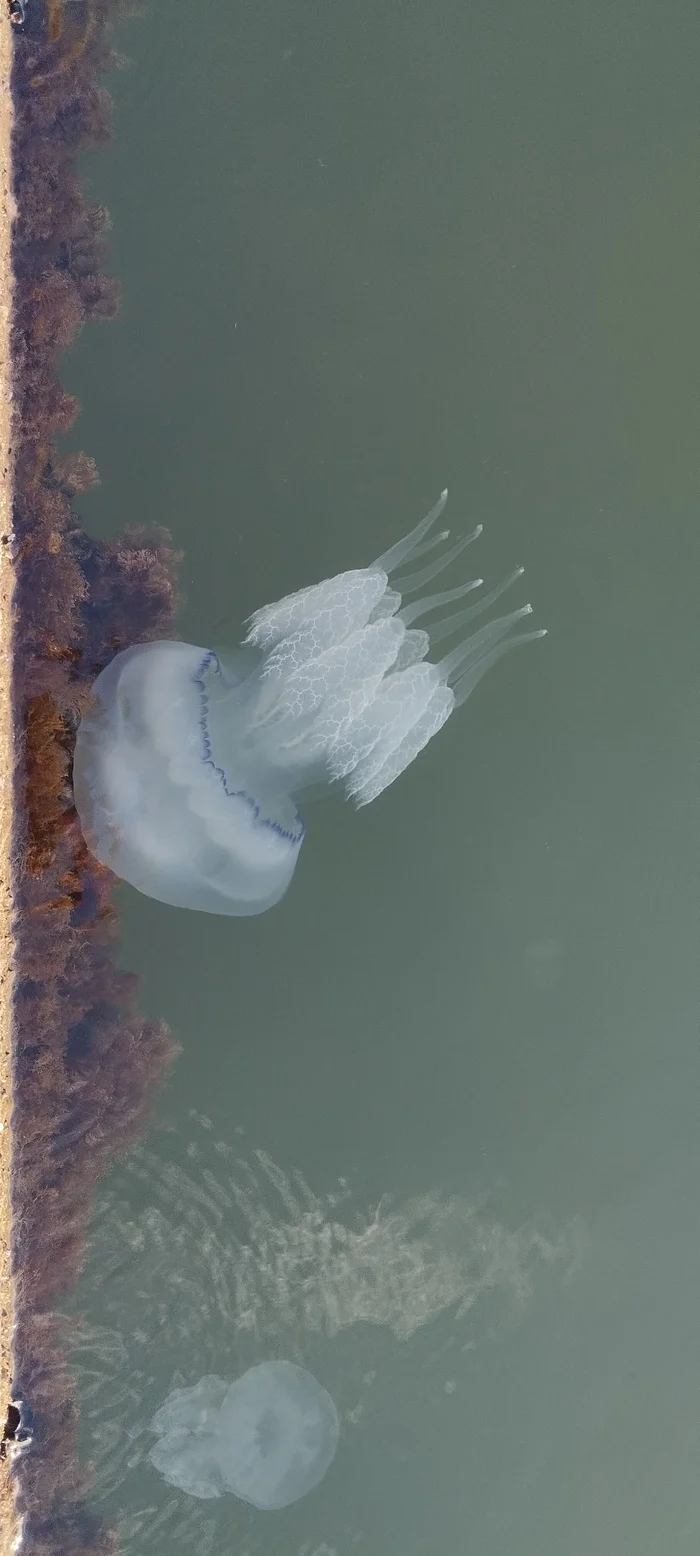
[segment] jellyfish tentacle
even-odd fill
[[[436,669],[441,679],[450,682],[454,676],[455,671],[470,659],[479,658],[486,648],[506,635],[517,621],[532,613],[532,606],[528,604],[501,617],[494,619],[464,641],[437,663]]]
[[[461,611],[453,613],[427,628],[432,645],[451,635],[458,629],[469,624],[483,614],[524,572],[523,567],[518,567],[475,604]]]
[[[411,554],[411,560],[416,561],[439,545],[445,542],[450,537],[450,530],[446,529],[425,540],[414,547]]]
[[[448,490],[444,489],[435,505],[411,532],[396,543],[377,559],[373,566],[390,575],[414,550],[415,546],[419,543],[442,514],[446,505],[448,497]]]
[[[407,629],[415,621],[432,610],[461,598],[483,585],[484,580],[479,578],[464,583],[452,589],[439,592],[404,607],[398,612],[399,618]]]
[[[501,642],[478,660],[460,677],[453,683],[454,703],[455,708],[462,706],[483,676],[501,658],[515,648],[547,636],[547,628],[514,635]]]
[[[470,534],[462,538],[446,551],[434,562],[416,573],[410,574],[403,578],[396,579],[396,584],[403,595],[414,592],[429,582],[442,571],[469,545],[480,536],[483,531],[483,525],[478,525]]]

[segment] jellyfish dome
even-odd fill
[[[511,629],[532,611],[529,604],[490,620],[435,661],[426,658],[435,645],[472,624],[523,573],[520,567],[472,606],[438,614],[483,584],[479,578],[433,594],[423,588],[481,533],[482,526],[446,549],[447,530],[429,535],[445,507],[447,492],[414,530],[367,568],[345,572],[255,611],[242,649],[223,652],[166,640],[120,652],[94,683],[92,702],[79,724],[74,761],[74,798],[85,838],[96,857],[143,893],[166,903],[221,914],[259,914],[281,900],[292,878],[306,829],[297,805],[313,787],[341,785],[358,807],[373,801],[403,772],[506,650],[545,634]],[[434,560],[407,573],[402,570],[433,550]],[[413,625],[428,615],[429,625]]]
[[[211,1498],[229,1492],[263,1510],[280,1509],[300,1499],[320,1483],[335,1455],[339,1433],[338,1415],[331,1396],[307,1370],[281,1359],[256,1365],[230,1385],[218,1377],[208,1376],[192,1387],[174,1391],[152,1419],[151,1430],[159,1436],[148,1457],[169,1483],[199,1498]]]

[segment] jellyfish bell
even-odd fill
[[[150,1429],[159,1436],[148,1457],[169,1483],[199,1498],[210,1498],[228,1491],[262,1510],[280,1509],[300,1499],[320,1483],[335,1455],[340,1430],[334,1400],[311,1373],[289,1361],[267,1361],[251,1368],[229,1386],[220,1378],[207,1376],[191,1388],[174,1390],[153,1418]]]
[[[221,652],[168,641],[136,646],[119,653],[97,679],[78,730],[74,761],[74,796],[85,838],[97,858],[142,892],[164,902],[220,914],[249,915],[265,911],[281,899],[290,884],[305,833],[298,802],[319,786],[342,785],[358,807],[371,802],[402,773],[492,666],[508,649],[544,635],[543,631],[512,631],[531,611],[529,604],[491,619],[434,662],[426,657],[435,645],[471,626],[522,573],[520,567],[476,603],[438,616],[426,625],[414,625],[482,587],[482,578],[426,595],[425,586],[481,534],[481,527],[445,549],[448,531],[430,535],[448,500],[446,493],[413,531],[366,568],[345,572],[255,611],[242,649]],[[412,566],[431,552],[436,553],[426,565]]]
[[[169,904],[223,914],[257,914],[279,902],[290,882],[305,829],[294,804],[283,795],[264,813],[260,785],[257,798],[241,784],[238,788],[220,764],[219,745],[212,746],[209,725],[216,729],[219,704],[234,694],[238,683],[234,672],[225,674],[214,654],[193,645],[166,641],[133,647],[117,655],[93,685],[92,705],[81,719],[75,749],[73,778],[75,803],[85,838],[95,857],[140,891]]]
[[[283,1508],[310,1492],[323,1478],[335,1454],[340,1433],[336,1407],[328,1391],[305,1369],[283,1360],[263,1363],[253,1367],[231,1385],[222,1403],[220,1415],[221,1441],[220,1457],[225,1483],[236,1495],[259,1508]]]

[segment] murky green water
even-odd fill
[[[78,1304],[91,1323],[77,1356],[102,1513],[125,1518],[124,1549],[274,1556],[695,1556],[700,1538],[698,1007],[699,565],[697,415],[700,130],[697,105],[700,23],[691,3],[371,4],[174,4],[122,28],[134,68],[115,79],[115,144],[89,159],[89,180],[115,216],[113,254],[125,295],[118,323],[84,336],[66,374],[85,406],[78,437],[98,460],[104,485],[82,503],[87,527],[110,536],[127,522],[164,521],[184,551],[182,636],[195,643],[233,641],[254,607],[347,566],[363,565],[411,526],[448,483],[454,529],[485,523],[477,564],[491,580],[524,563],[523,591],[551,636],[498,668],[396,786],[359,815],[337,800],[315,809],[294,885],[279,908],[249,921],[177,912],[122,889],[124,962],[141,973],[147,1011],[170,1021],[183,1047],[150,1138],[106,1185]],[[147,1461],[147,1421],[172,1388],[213,1372],[228,1378],[272,1354],[306,1363],[332,1393],[342,1419],[339,1452],[320,1489],[285,1512],[259,1513],[230,1497],[200,1503],[166,1486]]]

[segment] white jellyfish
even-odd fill
[[[544,635],[544,631],[511,632],[532,611],[529,604],[487,622],[434,663],[425,658],[430,649],[480,616],[524,571],[520,567],[477,603],[442,616],[426,628],[413,626],[419,619],[457,601],[482,585],[481,578],[407,602],[479,535],[483,526],[445,550],[447,531],[425,538],[444,510],[445,493],[413,531],[368,567],[346,572],[255,611],[242,650],[219,652],[169,640],[137,646],[119,653],[95,681],[93,703],[80,722],[74,758],[74,799],[86,840],[97,858],[142,892],[166,903],[220,914],[249,915],[263,912],[281,899],[290,884],[305,832],[297,803],[313,787],[341,782],[358,807],[373,801],[406,768],[507,649]],[[405,575],[400,569],[437,547],[438,558]]]
[[[148,1457],[169,1483],[203,1500],[229,1491],[262,1510],[280,1509],[300,1499],[320,1483],[335,1455],[339,1433],[338,1413],[330,1395],[308,1371],[288,1361],[278,1360],[255,1365],[230,1385],[216,1376],[205,1376],[193,1387],[175,1390],[153,1417],[150,1429],[159,1436]]]

